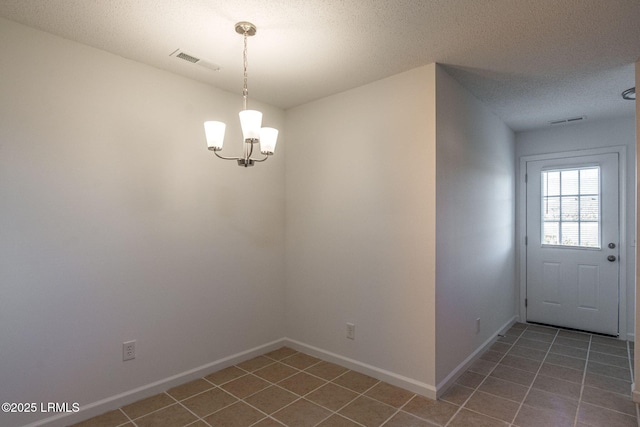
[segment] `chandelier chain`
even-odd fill
[[[246,28],[243,35],[244,39],[243,60],[244,79],[243,92],[243,102],[244,110],[248,109],[248,89],[247,82],[248,78],[247,67],[248,62],[247,59],[247,47],[248,33]]]

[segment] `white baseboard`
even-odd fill
[[[502,326],[502,328],[486,341],[442,381],[436,386],[429,384],[337,354],[288,338],[283,338],[215,361],[132,390],[81,406],[80,411],[76,413],[60,414],[29,424],[23,427],[60,427],[79,422],[162,392],[176,386],[205,376],[209,374],[276,349],[285,345],[297,350],[340,365],[413,392],[434,400],[441,396],[472,363],[495,342],[498,334],[505,331],[518,319],[514,317]],[[640,392],[634,391],[634,399],[640,400]]]
[[[518,316],[514,316],[501,327],[488,339],[481,345],[438,384],[436,388],[437,392],[437,396],[439,399],[469,367],[497,340],[499,334],[503,334],[505,332],[518,320]]]
[[[168,389],[205,376],[209,374],[279,348],[286,344],[284,339],[279,339],[269,343],[232,355],[198,367],[135,389],[88,404],[81,406],[80,411],[76,413],[60,414],[29,424],[23,427],[61,427],[76,423],[162,392]]]
[[[345,357],[295,340],[285,338],[286,345],[294,349],[319,358],[326,361],[335,363],[350,369],[413,392],[434,400],[436,399],[436,388],[432,385],[415,380],[347,357]]]

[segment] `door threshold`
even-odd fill
[[[560,326],[549,324],[542,323],[538,322],[533,322],[527,321],[526,323],[528,324],[537,325],[556,328],[569,331],[578,332],[607,337],[618,338],[619,338],[619,334],[609,334],[590,331],[579,329],[571,328]]]

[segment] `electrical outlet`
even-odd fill
[[[477,335],[480,331],[480,324],[481,320],[482,319],[478,318],[476,320],[476,333]]]
[[[132,339],[132,341],[123,342],[123,361],[127,361],[130,360],[135,359],[135,345],[136,341]]]
[[[348,339],[355,340],[355,325],[351,323],[347,323],[346,325],[347,327],[346,336]]]

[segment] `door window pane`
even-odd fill
[[[586,168],[553,170],[543,171],[541,176],[542,192],[542,244],[577,247],[600,248],[600,167],[588,167]]]
[[[552,245],[558,245],[560,240],[559,227],[559,222],[544,222],[543,233],[543,244]]]
[[[577,196],[571,196],[567,197],[561,197],[561,219],[564,221],[574,221],[578,220],[580,208]]]
[[[561,244],[565,246],[580,246],[579,243],[580,239],[579,234],[579,222],[561,222],[561,231],[562,235]]]
[[[547,172],[543,172],[543,187],[546,195],[551,196],[560,196],[560,171],[549,171]]]
[[[599,203],[599,196],[580,196],[580,219],[583,221],[598,221],[600,204]]]
[[[591,169],[584,169],[580,170],[580,186],[581,194],[599,194],[599,171],[596,167]]]
[[[545,221],[556,221],[560,219],[560,197],[548,197],[543,200],[543,217]]]
[[[561,178],[561,194],[566,195],[579,194],[579,170],[566,170],[560,172]]]
[[[599,248],[599,237],[598,222],[584,222],[580,224],[581,232],[581,246]]]

